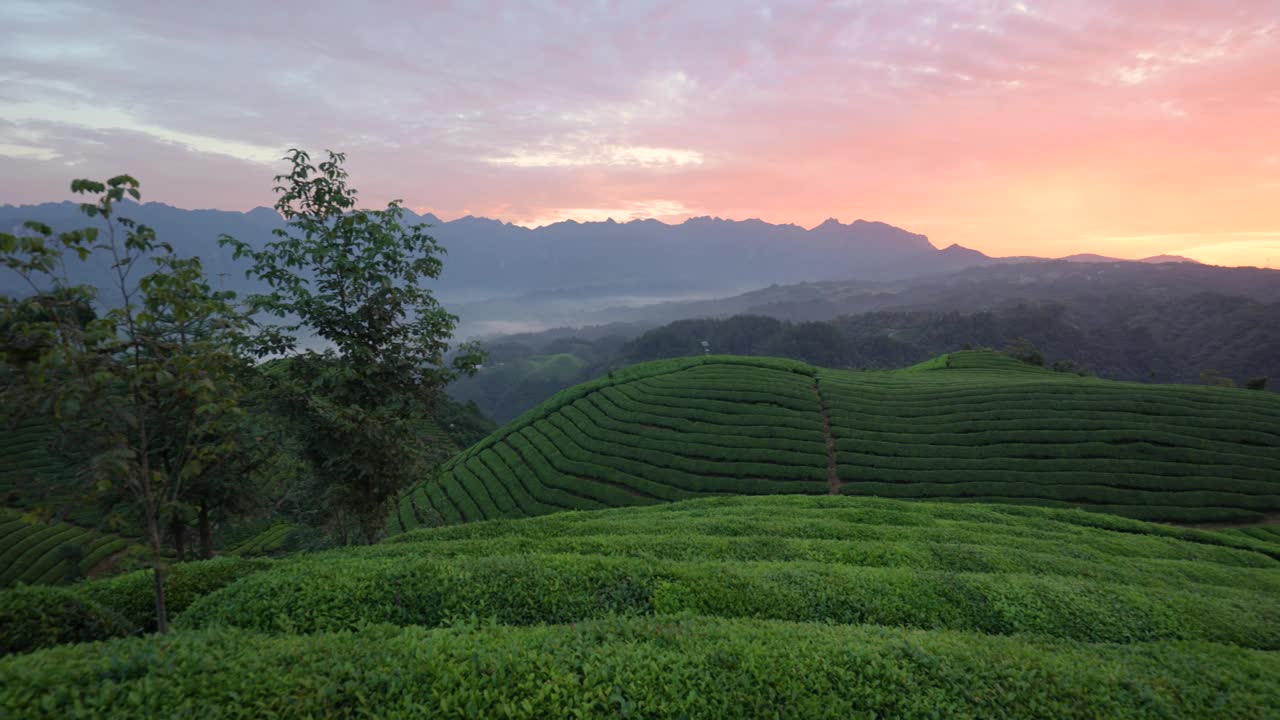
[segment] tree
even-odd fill
[[[278,198],[275,208],[287,222],[285,228],[274,231],[277,238],[259,250],[226,235],[220,241],[253,263],[246,275],[265,281],[271,292],[250,297],[250,305],[282,319],[283,325],[262,329],[255,340],[258,355],[288,357],[269,377],[294,418],[308,430],[303,451],[323,489],[331,521],[341,526],[353,518],[367,543],[374,541],[385,523],[387,509],[402,488],[425,471],[427,454],[413,419],[430,411],[444,385],[463,373],[473,374],[482,359],[478,346],[465,344],[450,362],[445,359],[457,318],[444,310],[421,282],[439,277],[444,249],[426,233],[426,224],[407,225],[399,200],[380,210],[356,209],[356,190],[348,186],[343,154],[329,152],[327,159],[314,166],[308,154],[295,148],[287,156],[292,172],[276,177]],[[304,332],[322,347],[302,347],[297,335]]]
[[[197,556],[205,560],[213,556],[213,520],[226,520],[234,516],[244,516],[264,506],[265,481],[260,470],[271,464],[281,449],[272,434],[264,429],[261,413],[254,413],[254,398],[249,386],[250,378],[238,378],[240,393],[239,407],[244,411],[209,429],[211,436],[231,447],[238,448],[238,452],[222,454],[188,485],[184,492],[181,506],[174,516],[178,532],[183,534],[188,524],[195,523],[198,547]]]
[[[1200,373],[1200,380],[1202,384],[1218,387],[1235,387],[1235,383],[1231,378],[1224,376],[1215,369],[1206,369]]]
[[[497,423],[485,416],[474,400],[463,403],[455,402],[446,396],[433,412],[433,417],[458,447],[466,448],[482,439],[497,429]]]
[[[1268,384],[1269,377],[1255,377],[1249,379],[1246,383],[1246,388],[1250,390],[1265,390]]]
[[[50,339],[39,335],[30,335],[21,331],[32,322],[76,322],[82,329],[91,321],[96,319],[97,315],[87,297],[78,288],[64,288],[38,294],[28,302],[10,304],[6,313],[0,317],[0,365],[11,367],[23,367],[37,361],[48,348]]]
[[[1045,359],[1043,354],[1035,345],[1025,338],[1019,337],[1010,344],[1006,350],[1007,354],[1016,359],[1028,364],[1042,367],[1045,363]]]
[[[0,326],[5,328],[6,346],[24,349],[23,353],[6,352],[2,358],[12,382],[0,390],[22,418],[40,415],[51,418],[64,433],[73,433],[89,460],[83,473],[98,493],[122,493],[139,514],[150,555],[158,631],[168,631],[161,534],[183,501],[184,490],[208,468],[239,451],[221,430],[240,414],[235,370],[244,364],[235,343],[247,322],[232,304],[234,295],[211,290],[198,258],[180,258],[148,228],[116,214],[116,205],[127,196],[140,200],[137,180],[122,174],[107,181],[75,180],[70,187],[76,194],[97,194],[97,201],[80,205],[86,216],[101,219],[101,226],[54,235],[51,227],[28,222],[22,235],[0,234],[0,262],[28,282],[33,294],[23,299],[0,298]],[[95,252],[108,253],[113,263],[115,294],[100,317],[84,312],[100,300],[94,288],[69,283],[66,262],[68,253],[83,261]],[[154,271],[134,281],[136,267],[145,258],[155,263]]]

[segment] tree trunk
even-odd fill
[[[211,537],[211,530],[209,514],[207,502],[202,501],[199,508],[198,527],[200,550],[200,556],[204,559],[208,559],[212,557]]]
[[[185,541],[186,525],[175,515],[171,522],[171,530],[174,540],[178,563],[186,560]]]
[[[154,512],[148,512],[148,525],[149,543],[152,557],[154,602],[156,611],[157,631],[162,634],[167,634],[169,627],[164,587],[163,563],[160,531],[158,522]]]
[[[153,585],[155,600],[157,623],[157,631],[161,634],[165,634],[169,631],[165,596],[163,570],[157,562],[153,570]]]

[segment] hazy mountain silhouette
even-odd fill
[[[668,302],[642,307],[604,309],[588,319],[591,323],[623,322],[653,325],[691,318],[720,318],[738,314],[751,314],[796,321],[820,321],[861,313],[891,311],[944,311],[979,312],[1009,304],[1055,302],[1110,315],[1113,308],[1136,310],[1148,305],[1205,294],[1246,299],[1261,303],[1280,303],[1280,271],[1256,268],[1226,268],[1191,262],[1025,260],[1014,262],[1002,260],[991,264],[894,281],[841,281],[776,285],[725,298]]]
[[[431,224],[430,233],[448,250],[443,275],[432,287],[467,320],[482,324],[510,320],[513,326],[471,327],[468,332],[513,331],[532,315],[540,326],[570,322],[588,312],[615,306],[636,306],[663,301],[720,298],[767,286],[826,281],[893,281],[955,271],[971,267],[1035,261],[1039,258],[995,258],[955,244],[939,251],[926,237],[885,223],[860,220],[846,224],[831,218],[808,230],[795,224],[772,224],[756,219],[738,221],[699,216],[674,225],[652,220],[588,222],[565,221],[533,229],[471,215],[445,223],[431,214],[408,213],[410,220]],[[244,277],[245,265],[216,243],[222,232],[261,247],[283,223],[273,210],[261,207],[245,212],[181,209],[159,203],[126,204],[121,205],[120,213],[151,226],[182,255],[201,257],[215,286],[244,292],[261,289]],[[30,206],[0,206],[0,230],[16,231],[25,220],[39,220],[60,231],[93,225],[73,201]],[[87,266],[72,262],[72,279],[106,288],[113,275],[107,261],[99,256]],[[26,292],[11,274],[0,271],[0,293]],[[1108,259],[1089,255],[1089,261]]]
[[[518,295],[541,291],[591,288],[613,292],[669,293],[685,291],[718,292],[741,290],[777,282],[893,276],[942,269],[945,258],[924,237],[880,222],[841,223],[833,219],[809,230],[793,225],[775,225],[756,220],[734,221],[708,217],[693,218],[676,225],[646,219],[624,223],[566,221],[531,229],[472,215],[444,223],[434,216],[409,214],[412,219],[432,224],[431,234],[448,249],[445,270],[436,287],[477,298]],[[223,232],[259,246],[271,239],[270,231],[283,225],[272,209],[258,208],[245,213],[213,210],[184,210],[158,203],[122,206],[121,213],[155,228],[160,238],[169,241],[183,254],[201,256],[213,276],[221,274],[230,287],[247,290],[242,269],[215,240]],[[0,206],[0,229],[13,230],[26,220],[40,220],[61,231],[91,224],[71,201],[30,206]],[[84,279],[95,280],[106,268],[93,267]]]
[[[1100,263],[1109,263],[1121,261],[1115,258],[1091,253],[1083,253],[1066,256],[1059,259],[1075,262]],[[1192,259],[1176,255],[1162,254],[1132,261],[1152,264],[1171,263],[1180,263],[1184,262],[1193,263],[1199,262]]]

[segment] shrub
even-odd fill
[[[1235,387],[1235,383],[1231,378],[1224,376],[1215,369],[1206,369],[1200,373],[1200,380],[1202,384],[1218,387]]]
[[[224,629],[49,650],[27,657],[0,661],[0,715],[27,718],[91,718],[448,717],[936,718],[1257,718],[1273,716],[1280,703],[1280,666],[1269,653],[1198,643],[1152,643],[1133,646],[1095,645],[945,632],[670,616],[650,619],[607,619],[578,625],[525,628],[462,626],[438,630],[378,626],[332,635],[272,637]]]
[[[271,560],[230,557],[220,557],[209,560],[178,564],[171,567],[165,578],[165,592],[170,616],[177,616],[196,600],[226,586],[240,578],[272,566]],[[116,612],[134,627],[147,631],[155,631],[156,625],[152,573],[148,570],[141,570],[106,579],[87,582],[76,588],[84,597]]]
[[[197,601],[176,623],[182,628],[228,625],[271,632],[320,632],[353,629],[369,623],[434,626],[475,615],[508,624],[564,623],[617,614],[647,614],[689,611],[709,616],[976,630],[994,634],[1028,633],[1096,642],[1123,642],[1175,638],[1216,641],[1263,649],[1280,649],[1280,611],[1264,592],[1192,585],[1151,594],[1125,573],[1112,580],[1002,573],[966,573],[799,562],[673,562],[597,556],[536,555],[515,557],[317,559],[272,569]]]
[[[1045,365],[1045,359],[1043,354],[1035,345],[1025,338],[1017,338],[1006,348],[1006,353],[1012,357],[1024,363],[1035,366],[1041,367]]]
[[[22,653],[59,644],[86,642],[127,635],[131,629],[130,624],[118,614],[66,588],[46,586],[21,586],[0,592],[0,654]]]

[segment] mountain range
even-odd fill
[[[674,225],[654,220],[587,222],[565,221],[532,229],[487,218],[468,216],[450,221],[407,211],[408,220],[432,225],[431,233],[447,250],[443,274],[433,286],[447,302],[462,303],[547,294],[576,303],[586,299],[639,302],[678,298],[719,297],[770,285],[831,280],[889,280],[939,273],[976,265],[1037,260],[1033,258],[991,258],[981,252],[955,245],[939,250],[924,236],[884,223],[859,220],[846,224],[832,218],[810,229],[791,224],[773,224],[754,219],[738,221],[699,216]],[[216,240],[224,232],[256,246],[264,245],[283,224],[276,212],[263,206],[246,212],[181,209],[159,203],[122,205],[120,213],[155,229],[160,238],[173,244],[180,254],[201,256],[210,275],[226,288],[242,291],[257,289],[243,277],[243,269]],[[0,205],[0,231],[17,231],[25,220],[38,220],[62,231],[92,224],[71,201],[22,206]],[[74,280],[101,283],[110,269],[102,263],[75,271]],[[16,292],[12,277],[0,276],[0,292]],[[1072,256],[1073,261],[1109,261],[1099,256]],[[1144,262],[1185,261],[1178,257],[1158,256]]]

